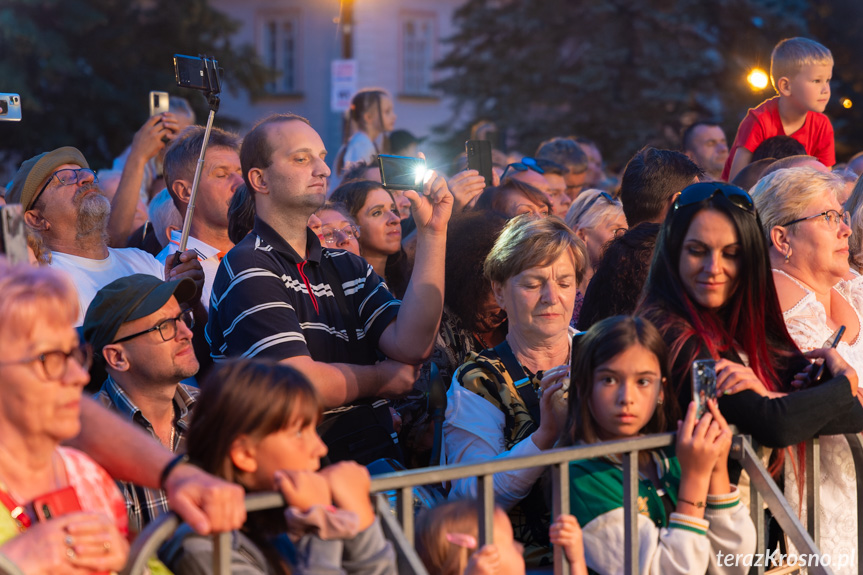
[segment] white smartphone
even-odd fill
[[[150,117],[169,111],[169,95],[167,92],[157,91],[151,91],[149,99],[150,111]]]

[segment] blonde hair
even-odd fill
[[[480,513],[479,505],[473,500],[461,500],[445,503],[423,511],[417,519],[416,544],[416,551],[429,572],[441,575],[462,575],[471,556],[478,549],[469,549],[451,542],[447,538],[447,534],[467,535],[478,539],[478,520]]]
[[[511,219],[504,228],[485,260],[483,268],[485,277],[493,282],[501,283],[530,268],[549,265],[568,250],[573,256],[576,285],[582,282],[588,261],[586,246],[560,218],[554,216],[538,219],[529,214]]]
[[[79,313],[79,302],[75,287],[71,279],[66,273],[46,266],[34,267],[25,263],[9,265],[4,258],[0,258],[0,333],[0,337],[15,338],[28,338],[37,324],[49,321],[53,324],[67,323],[70,327],[74,325]]]
[[[825,191],[838,200],[845,187],[845,181],[839,176],[829,172],[821,172],[813,168],[799,167],[779,170],[762,178],[750,191],[762,223],[764,233],[770,246],[770,230],[774,227],[811,214],[805,213],[812,202],[823,197]]]
[[[574,231],[585,228],[592,229],[623,216],[625,220],[622,204],[618,198],[610,201],[600,195],[604,191],[597,189],[589,189],[581,192],[572,203],[565,217],[566,224]]]
[[[782,40],[774,48],[771,55],[771,65],[770,74],[773,87],[778,90],[777,84],[779,79],[783,77],[791,79],[805,66],[812,65],[828,65],[833,66],[834,61],[830,50],[816,41],[806,38],[796,37]]]

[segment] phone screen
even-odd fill
[[[707,409],[707,400],[716,397],[716,375],[715,360],[695,360],[692,365],[692,392],[693,400],[696,405],[696,419],[700,419]]]
[[[385,189],[402,190],[421,190],[423,186],[423,179],[426,173],[426,165],[424,160],[420,158],[397,156],[382,154],[377,157],[381,173],[382,185]]]

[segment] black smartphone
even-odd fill
[[[0,248],[10,264],[27,263],[29,259],[27,244],[26,230],[23,218],[23,207],[19,204],[10,204],[0,208]]]
[[[810,380],[809,385],[813,385],[819,383],[824,373],[826,362],[823,362],[812,370],[810,373]],[[829,348],[836,348],[845,333],[846,328],[843,324],[837,331],[833,340]]]
[[[377,157],[380,170],[382,185],[385,189],[398,190],[410,190],[421,191],[424,183],[424,178],[427,170],[425,160],[418,158],[382,154]]]
[[[469,140],[465,142],[465,146],[468,163],[468,169],[473,169],[478,171],[480,175],[484,177],[486,187],[492,186],[492,153],[491,142],[487,140]]]
[[[176,82],[178,86],[216,93],[220,93],[220,75],[223,71],[219,68],[216,60],[203,56],[195,57],[176,54],[173,56]]]

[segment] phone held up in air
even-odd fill
[[[0,121],[21,121],[22,117],[21,108],[21,103],[19,94],[13,93],[0,93]]]
[[[824,374],[826,362],[823,362],[811,369],[810,373],[809,386],[814,385],[820,382]],[[834,339],[830,345],[824,347],[836,348],[840,342],[845,332],[846,328],[843,324],[834,335]]]
[[[465,142],[465,146],[468,163],[468,169],[473,169],[478,171],[480,175],[485,178],[485,186],[489,188],[492,184],[492,153],[491,142],[487,140],[469,140]]]
[[[422,190],[427,170],[425,160],[419,158],[382,154],[377,157],[381,175],[382,185],[385,189],[394,190],[414,190],[419,192]]]
[[[716,398],[717,393],[716,388],[717,381],[716,374],[716,361],[711,359],[698,359],[693,362],[691,371],[692,377],[692,396],[696,406],[696,419],[700,419],[707,410],[707,402],[709,399]]]
[[[150,91],[149,95],[150,117],[155,116],[169,111],[169,95],[167,92],[157,91]]]
[[[216,94],[220,93],[220,76],[224,71],[218,67],[217,60],[203,56],[196,57],[177,54],[174,55],[175,78],[178,86],[195,89]]]
[[[27,263],[29,258],[25,225],[23,218],[23,207],[19,204],[10,204],[0,208],[0,250],[10,264]]]

